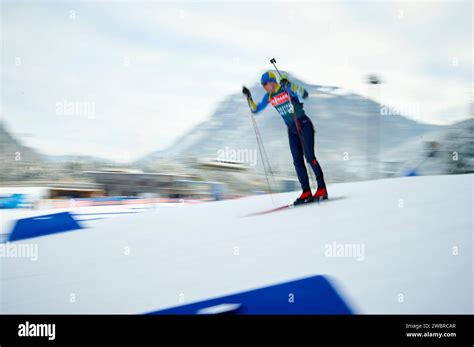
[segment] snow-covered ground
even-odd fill
[[[244,217],[251,213],[283,204],[294,198],[297,193],[284,193],[273,196],[273,203],[268,195],[255,196],[236,200],[181,206],[177,208],[154,209],[91,222],[83,229],[14,242],[37,245],[38,259],[7,257],[0,258],[0,313],[143,313],[319,274],[328,275],[342,296],[356,313],[473,313],[473,174],[470,175],[411,177],[329,185],[330,196],[345,198],[258,216]]]
[[[158,210],[162,211],[168,208],[172,208],[183,207],[182,203],[151,203],[149,204],[110,205],[57,208],[49,208],[31,209],[27,208],[11,209],[6,209],[0,210],[0,242],[4,242],[15,225],[16,220],[23,218],[33,217],[64,212],[70,212],[77,221],[81,222],[81,226],[86,227],[93,227],[96,220],[120,217],[128,214],[144,212],[152,210]]]

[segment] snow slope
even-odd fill
[[[268,194],[236,200],[206,203],[170,209],[159,209],[96,221],[89,228],[21,241],[38,244],[39,256],[37,262],[24,258],[0,258],[0,313],[143,313],[319,274],[327,274],[356,313],[473,313],[473,237],[473,175],[411,177],[329,185],[330,196],[345,198],[259,216],[243,217],[247,214],[274,207]],[[364,252],[358,256],[334,257],[327,253],[331,245],[353,245],[363,246]],[[280,205],[295,197],[295,192],[273,195],[274,205]]]

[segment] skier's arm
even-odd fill
[[[308,93],[303,87],[291,82],[285,77],[284,76],[281,80],[281,85],[285,88],[287,87],[291,95],[297,97],[300,101],[303,99],[307,98],[309,94]]]
[[[309,94],[308,93],[302,86],[299,86],[293,83],[290,83],[290,88],[291,92],[297,96],[300,101],[303,99],[307,98]]]
[[[268,93],[265,94],[260,102],[257,104],[254,102],[249,90],[245,87],[243,87],[243,91],[244,95],[246,95],[249,106],[252,113],[257,113],[265,109],[268,104]]]
[[[261,101],[257,104],[256,105],[251,96],[247,98],[248,103],[252,112],[255,113],[257,113],[265,109],[268,104],[268,94],[266,93],[263,97]]]

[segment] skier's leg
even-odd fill
[[[293,164],[294,164],[298,179],[301,185],[303,192],[309,190],[310,190],[310,186],[308,176],[304,162],[304,156],[303,151],[300,140],[298,134],[293,133],[289,128],[288,131],[289,144],[290,148],[293,159]]]
[[[314,133],[315,133],[313,125],[310,119],[309,118],[301,120],[301,130],[305,148],[305,155],[306,159],[312,168],[316,176],[317,183],[319,188],[325,188],[324,174],[320,165],[316,158],[314,150]]]

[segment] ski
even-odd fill
[[[325,200],[321,199],[310,202],[294,205],[293,203],[291,204],[284,205],[271,209],[257,212],[246,215],[243,217],[247,217],[263,215],[283,210],[297,208],[304,206],[317,204],[324,203],[330,201],[345,199],[347,197],[343,196],[338,196],[340,197],[333,197]]]

